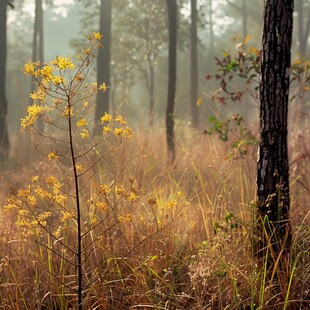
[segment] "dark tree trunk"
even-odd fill
[[[266,0],[265,5],[262,58],[261,69],[260,102],[260,140],[258,164],[257,185],[258,211],[260,232],[258,245],[259,257],[266,257],[267,252],[275,260],[281,253],[285,253],[289,250],[291,234],[289,216],[290,207],[289,184],[289,171],[287,137],[288,130],[287,128],[291,51],[293,20],[293,0]]]
[[[197,0],[191,0],[191,101],[190,99],[191,107],[191,112],[192,124],[194,128],[199,128],[199,123],[198,108],[196,104],[197,100],[198,92],[198,68],[197,45]]]
[[[6,67],[7,45],[7,0],[2,0],[0,3],[0,43],[1,41],[0,50],[0,160],[5,160],[8,156],[10,144],[9,145],[8,130],[7,118],[8,108],[8,104],[6,94]]]
[[[35,3],[35,17],[34,26],[33,41],[32,60],[34,61],[38,61],[43,62],[44,60],[44,46],[43,19],[43,13],[42,0],[36,0]],[[34,79],[32,81],[31,89],[31,93],[35,92],[35,88]],[[32,104],[33,100],[30,99],[29,103]]]
[[[110,77],[111,43],[111,17],[112,9],[111,5],[113,0],[101,0],[100,17],[100,32],[103,36],[103,48],[99,49],[97,61],[97,82],[101,84],[101,83],[105,82],[110,87]],[[98,92],[97,99],[97,103],[95,115],[95,123],[99,124],[101,118],[104,114],[109,112],[109,94],[110,92],[109,89],[105,92]],[[95,132],[97,127],[99,126],[95,126]]]
[[[167,141],[168,155],[173,163],[175,159],[175,144],[174,121],[174,109],[176,86],[176,68],[177,46],[177,4],[176,0],[167,0],[168,17],[169,31],[169,56],[168,88],[167,102],[166,117],[166,137]]]

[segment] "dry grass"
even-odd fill
[[[126,188],[130,187],[130,177],[136,178],[135,189],[140,198],[133,203],[110,196],[109,201],[114,201],[109,212],[96,210],[92,205],[84,215],[84,230],[95,216],[104,219],[101,224],[92,229],[83,242],[92,246],[84,266],[86,288],[84,292],[84,309],[306,309],[310,306],[309,251],[310,240],[309,221],[309,154],[303,141],[310,135],[292,132],[292,169],[291,174],[292,218],[294,234],[293,248],[287,263],[287,274],[282,278],[290,278],[289,284],[282,282],[280,291],[274,284],[264,282],[264,266],[259,267],[251,254],[251,239],[253,219],[253,206],[251,202],[255,200],[255,178],[256,160],[255,149],[246,158],[225,159],[229,145],[180,126],[178,130],[178,156],[175,165],[168,165],[166,156],[164,132],[160,130],[148,133],[137,132],[133,141],[124,145],[102,163],[88,191],[82,195],[85,202],[95,194],[97,184],[121,184]],[[66,260],[71,255],[63,245],[54,240],[47,234],[25,237],[17,223],[18,215],[4,213],[1,207],[0,247],[1,251],[0,288],[0,309],[76,309],[76,297],[74,287],[76,271]],[[17,162],[1,168],[2,205],[6,205],[5,198],[9,186],[24,187],[32,175],[66,175],[65,171],[41,162],[23,164],[16,154]],[[63,227],[61,237],[64,244],[75,242],[76,227],[73,222],[67,228]],[[60,224],[55,219],[51,226]],[[63,253],[61,258],[55,251]]]

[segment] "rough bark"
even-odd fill
[[[197,100],[198,92],[198,68],[197,45],[197,0],[191,0],[191,52],[190,50],[191,56],[191,100],[190,100],[192,124],[194,128],[199,128],[199,123],[198,108],[196,104]]]
[[[272,253],[276,259],[283,250],[289,250],[291,236],[289,217],[290,206],[289,185],[289,170],[287,136],[288,131],[287,126],[288,111],[291,52],[293,20],[293,0],[267,0],[265,3],[262,58],[261,69],[260,102],[260,140],[258,164],[257,185],[258,213],[262,230],[258,244],[259,256],[264,257],[268,253]]]
[[[0,3],[0,40],[1,44],[0,49],[0,160],[5,160],[8,156],[10,144],[9,142],[8,131],[7,117],[8,111],[8,103],[6,95],[6,69],[7,47],[7,1],[3,0]]]
[[[112,0],[101,0],[100,15],[100,27],[99,31],[103,36],[103,48],[99,49],[97,60],[97,82],[101,84],[101,83],[105,82],[110,87],[110,73],[111,51],[111,22],[112,4]],[[95,122],[97,125],[100,121],[100,119],[104,114],[109,112],[109,96],[110,92],[109,89],[105,92],[98,92],[96,106],[95,118]],[[96,125],[95,128],[99,128]]]
[[[175,144],[174,121],[174,106],[175,102],[176,82],[176,69],[177,47],[177,4],[176,0],[167,0],[168,17],[169,31],[169,53],[168,60],[169,64],[168,73],[168,91],[167,98],[166,121],[166,137],[167,141],[168,155],[173,163],[175,159]]]

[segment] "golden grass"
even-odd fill
[[[229,145],[187,128],[178,128],[177,159],[174,165],[168,165],[163,129],[147,133],[137,131],[133,140],[125,144],[111,156],[103,161],[87,192],[82,193],[85,202],[95,194],[97,185],[101,183],[130,187],[130,177],[136,178],[135,189],[140,198],[130,203],[115,196],[109,212],[90,206],[83,215],[85,231],[94,218],[102,219],[101,224],[90,230],[84,240],[84,246],[90,245],[91,249],[85,257],[84,273],[87,286],[84,292],[84,309],[307,309],[310,304],[309,289],[310,285],[309,254],[310,237],[309,224],[309,171],[307,165],[309,158],[300,139],[293,138],[291,183],[292,199],[292,220],[294,233],[293,248],[287,263],[287,276],[290,281],[281,283],[282,291],[278,291],[274,283],[264,283],[264,266],[259,267],[251,255],[251,239],[253,219],[253,202],[255,198],[256,156],[253,149],[247,157],[228,159]],[[4,213],[1,207],[0,249],[1,256],[0,291],[1,309],[76,309],[76,295],[74,291],[76,269],[67,260],[73,255],[64,245],[75,242],[76,227],[73,221],[61,231],[61,243],[54,240],[47,234],[25,237],[17,223],[18,219],[15,215]],[[66,172],[44,162],[15,163],[1,169],[2,206],[6,204],[5,199],[9,186],[24,187],[32,175],[46,176],[51,174],[63,176]],[[51,222],[51,226],[60,224]]]

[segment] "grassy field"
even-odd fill
[[[253,258],[251,244],[253,235],[256,170],[256,149],[252,146],[245,157],[228,157],[230,142],[225,143],[180,125],[177,129],[177,161],[172,165],[167,161],[164,134],[164,130],[159,129],[149,132],[135,131],[133,139],[124,143],[113,152],[104,157],[95,173],[84,178],[85,184],[80,193],[83,224],[82,256],[83,284],[83,309],[306,309],[310,307],[309,250],[310,246],[309,211],[310,192],[309,155],[305,142],[310,135],[291,130],[291,190],[293,237],[293,245],[282,276],[271,282],[266,280],[265,266],[260,264]],[[1,260],[0,309],[77,309],[77,268],[75,255],[77,228],[75,217],[71,211],[70,196],[64,205],[59,192],[69,192],[71,168],[46,160],[25,160],[23,155],[30,151],[25,143],[22,155],[19,151],[21,143],[15,145],[16,162],[3,164],[1,171],[1,219],[0,238]],[[38,190],[41,181],[43,188],[60,199],[55,207],[55,198],[35,202],[36,210],[29,212],[22,208],[18,209],[5,208],[11,185],[15,188],[13,195],[31,206],[31,195],[17,190]],[[57,187],[56,181],[45,181],[48,176],[55,176],[63,185]],[[39,215],[45,212],[46,216],[38,220]],[[280,262],[275,262],[276,270]]]

